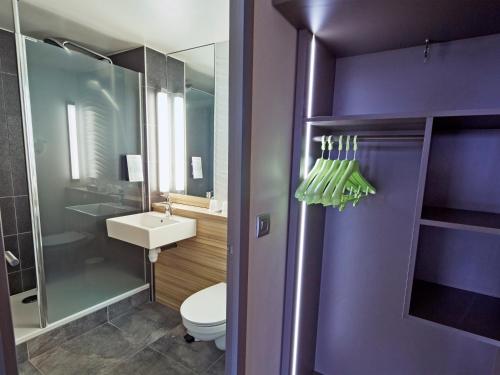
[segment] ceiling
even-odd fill
[[[229,0],[69,0],[19,0],[22,33],[41,39],[50,36],[60,37],[77,41],[105,55],[143,45],[165,53],[169,53],[211,43],[229,40]],[[3,5],[11,0],[0,0],[0,21],[9,19],[10,7]],[[11,29],[5,26],[0,23],[0,27]]]
[[[337,57],[341,57],[408,47],[424,44],[425,39],[429,38],[431,42],[442,42],[491,34],[500,33],[500,0],[273,0],[274,5],[294,26],[311,30]]]

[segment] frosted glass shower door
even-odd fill
[[[139,74],[81,54],[44,43],[26,40],[26,51],[38,193],[48,322],[53,322],[144,285],[144,255],[142,249],[107,237],[105,222],[107,218],[141,212],[143,205],[143,186],[141,182],[128,182],[124,167],[125,154],[141,154],[141,133],[140,78]]]

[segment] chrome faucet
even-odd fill
[[[172,216],[172,204],[171,202],[169,193],[166,193],[161,196],[165,198],[165,213],[167,217]]]

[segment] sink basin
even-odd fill
[[[182,240],[196,236],[196,220],[175,215],[167,216],[164,213],[150,212],[136,214],[112,218],[106,220],[108,236],[120,240],[142,247],[152,250],[159,250],[160,247]],[[152,252],[149,253],[151,258]]]

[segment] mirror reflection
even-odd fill
[[[172,154],[164,156],[172,160],[171,171],[160,183],[160,190],[174,192],[203,197],[214,197],[220,202],[227,201],[227,160],[228,124],[227,120],[228,42],[212,44],[167,55],[167,89],[166,98],[170,114],[167,129],[163,132],[159,128],[159,139],[170,144],[166,149]]]

